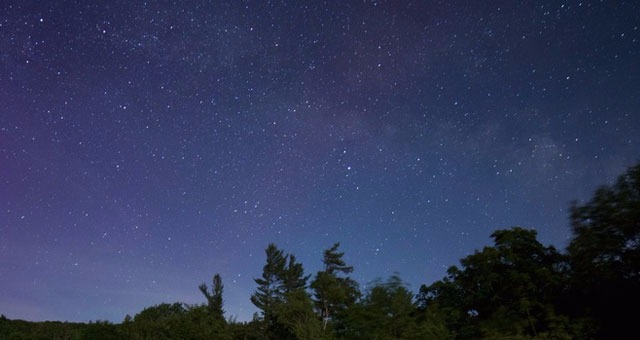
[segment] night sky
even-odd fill
[[[226,314],[248,321],[256,310],[249,299],[265,261],[264,250],[270,241],[297,257],[310,275],[321,268],[322,251],[338,241],[360,285],[398,273],[413,291],[444,276],[447,268],[482,246],[491,244],[492,231],[516,225],[537,229],[541,242],[564,249],[571,234],[567,216],[571,200],[588,200],[597,186],[609,183],[640,159],[640,3],[633,1],[503,1],[167,1],[122,1],[2,1],[0,8],[0,312],[12,319],[85,321],[98,319],[116,322],[149,306],[164,302],[204,303],[197,286],[219,272],[224,280]]]

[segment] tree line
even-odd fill
[[[597,190],[590,201],[583,204],[572,202],[570,212],[572,236],[565,253],[539,243],[535,230],[516,227],[492,233],[493,246],[487,246],[460,260],[459,265],[450,267],[444,279],[423,286],[414,294],[398,275],[374,282],[363,290],[350,276],[354,268],[346,263],[338,242],[323,252],[323,269],[312,275],[305,273],[302,263],[273,243],[265,249],[266,260],[260,277],[255,279],[256,289],[249,299],[259,310],[250,322],[239,322],[225,317],[223,280],[219,274],[214,275],[210,286],[204,283],[198,287],[207,302],[200,304],[166,303],[146,308],[133,317],[127,316],[121,324],[97,321],[88,323],[28,322],[0,317],[0,338],[7,339],[271,339],[513,339],[609,339],[627,338],[635,332],[636,313],[640,296],[640,163],[619,177],[615,183]]]

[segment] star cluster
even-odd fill
[[[196,287],[218,271],[224,280],[227,313],[248,321],[255,309],[248,299],[262,270],[265,248],[270,241],[299,258],[310,275],[320,269],[322,250],[339,241],[361,285],[396,272],[414,289],[443,277],[449,265],[487,243],[492,230],[518,225],[537,228],[542,242],[563,248],[570,234],[567,209],[571,200],[586,200],[598,185],[608,183],[639,159],[640,127],[640,8],[635,2],[549,1],[482,3],[448,1],[221,1],[165,2],[111,1],[103,3],[75,0],[39,3],[4,1],[0,8],[0,311],[11,318],[83,321],[105,319],[118,322],[145,307],[162,302],[204,302]]]

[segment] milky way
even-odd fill
[[[264,250],[270,241],[299,258],[309,275],[320,269],[322,250],[339,241],[347,262],[355,267],[354,278],[362,285],[398,273],[415,293],[420,285],[438,280],[462,257],[489,243],[491,231],[516,225],[537,228],[541,242],[563,249],[569,237],[568,210],[571,200],[587,200],[599,185],[608,183],[640,159],[640,6],[634,2],[569,2],[336,1],[146,1],[49,1],[45,2],[3,1],[0,7],[0,312],[13,319],[86,321],[98,319],[116,321],[160,302],[203,303],[197,286],[219,272],[224,280],[226,314],[247,321],[256,309],[248,300],[264,262]]]

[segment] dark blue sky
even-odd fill
[[[3,1],[0,7],[0,312],[10,318],[82,321],[104,319],[118,322],[148,306],[164,302],[204,303],[196,286],[220,272],[224,282],[227,315],[247,321],[255,310],[249,299],[264,262],[264,250],[270,241],[301,259],[309,275],[320,269],[322,250],[340,241],[347,261],[355,267],[354,277],[362,284],[397,273],[414,289],[442,278],[447,268],[479,247],[489,244],[491,231],[515,225],[537,228],[541,242],[563,249],[570,234],[567,211],[571,200],[587,200],[597,186],[608,183],[640,159],[640,6],[637,2],[551,1],[458,2],[452,1],[147,1]]]

